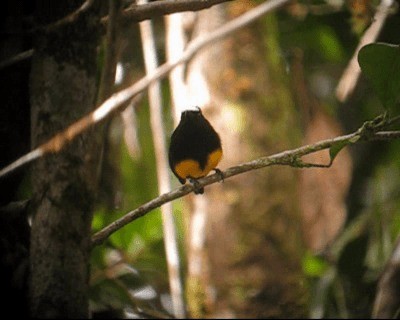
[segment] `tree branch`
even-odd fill
[[[6,60],[0,62],[0,70],[11,66],[15,64],[28,59],[32,57],[34,50],[32,49],[25,51],[18,54]]]
[[[222,172],[225,179],[250,171],[274,165],[288,165],[296,168],[313,167],[321,167],[321,165],[304,164],[301,160],[302,156],[337,146],[341,147],[361,141],[366,141],[396,139],[400,139],[400,131],[381,131],[377,132],[376,129],[381,127],[381,123],[374,120],[364,123],[362,127],[353,133],[331,139],[324,140],[316,143],[300,147],[296,149],[286,151],[269,156],[259,158],[230,168]],[[170,192],[163,194],[128,213],[119,219],[113,222],[92,236],[92,246],[101,245],[110,235],[129,223],[143,216],[154,209],[166,203],[184,196],[195,190],[195,187],[191,184],[186,184]],[[198,187],[203,187],[217,182],[221,179],[219,174],[214,174],[203,178],[198,179]],[[328,165],[324,167],[329,167],[331,163]]]
[[[215,5],[234,0],[179,0],[171,1],[160,0],[145,4],[139,5],[135,4],[126,9],[123,13],[121,17],[123,21],[128,21],[138,22],[152,18],[152,17],[187,11],[198,11],[209,8]],[[36,28],[31,31],[37,31],[42,30],[48,32],[65,25],[75,22],[80,15],[88,11],[92,6],[95,0],[86,0],[78,9],[65,17],[49,25]],[[32,55],[34,50],[30,49],[0,63],[0,70],[26,59],[30,58]],[[109,22],[109,15],[100,19],[103,24]]]
[[[44,26],[40,26],[31,30],[34,32],[40,31],[49,32],[54,31],[55,29],[65,25],[74,23],[78,18],[81,15],[86,12],[91,8],[95,1],[93,0],[86,0],[78,9],[61,19],[53,23]]]
[[[159,1],[154,1],[147,4],[134,4],[125,10],[122,17],[125,21],[130,20],[128,21],[138,22],[150,19],[156,16],[160,16],[178,12],[191,11],[197,11],[208,8],[221,3],[233,0],[176,0],[172,1],[158,0]],[[67,16],[55,22],[45,26],[39,27],[34,31],[40,30],[48,32],[60,27],[74,22],[82,14],[88,11],[92,6],[95,0],[86,0],[79,8]],[[101,23],[108,23],[109,17],[107,16],[101,19]]]
[[[104,46],[104,60],[102,68],[102,72],[100,80],[99,90],[97,99],[98,103],[101,103],[111,96],[114,90],[115,75],[116,71],[116,67],[118,59],[118,33],[120,24],[119,23],[119,19],[121,15],[122,4],[122,0],[110,0],[109,3],[109,12],[110,20],[107,28],[106,37],[106,43]]]
[[[180,59],[173,61],[168,61],[159,67],[151,74],[144,77],[129,87],[116,93],[106,100],[95,110],[84,117],[77,121],[42,145],[23,156],[4,168],[0,170],[0,178],[22,166],[27,164],[49,153],[54,153],[59,151],[80,134],[93,125],[100,122],[109,117],[114,113],[123,109],[125,103],[148,87],[153,82],[164,77],[174,68],[179,65],[188,61],[203,48],[231,34],[237,30],[247,25],[269,12],[289,2],[291,0],[272,0],[262,3],[256,7],[222,26],[206,36],[197,38],[190,43]]]
[[[153,18],[153,17],[171,14],[173,13],[189,11],[198,11],[209,8],[213,6],[225,2],[232,1],[234,0],[179,0],[171,1],[159,0],[140,5],[134,4],[128,8],[124,12],[123,17],[125,21],[127,20],[137,22]],[[102,22],[107,22],[107,17],[102,19]]]

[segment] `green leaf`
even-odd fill
[[[394,45],[382,43],[372,43],[361,48],[358,55],[358,61],[364,75],[368,78],[381,101],[385,109],[393,109],[396,104],[400,101],[400,49],[398,45]]]
[[[331,163],[332,163],[340,151],[346,146],[350,144],[352,144],[356,142],[360,139],[360,136],[356,135],[355,136],[347,140],[340,141],[331,146],[329,150],[330,157]]]
[[[322,276],[327,269],[329,265],[328,264],[325,260],[320,257],[312,255],[309,251],[304,256],[302,262],[303,272],[308,276],[314,277],[318,277]]]
[[[350,143],[347,141],[341,141],[337,143],[330,147],[329,151],[330,157],[331,162],[333,162],[338,153],[346,146]]]
[[[348,145],[348,141],[341,141],[331,146],[329,150],[330,159],[331,163],[333,162],[339,152],[347,145]]]

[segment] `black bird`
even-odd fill
[[[180,122],[172,134],[169,150],[169,164],[171,169],[180,182],[184,184],[187,179],[195,185],[195,194],[200,194],[204,193],[204,188],[197,186],[197,179],[206,176],[212,169],[221,175],[221,179],[223,179],[222,172],[216,168],[221,159],[223,154],[219,135],[214,129],[209,122],[203,115],[200,108],[198,106],[196,110],[189,110],[182,112]]]

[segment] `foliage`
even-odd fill
[[[393,111],[400,101],[400,79],[398,76],[400,72],[400,48],[398,45],[394,45],[382,43],[374,43],[362,47],[358,55],[358,60],[363,73],[370,80],[375,91],[379,97],[384,107]]]
[[[348,217],[345,227],[334,242],[325,251],[316,253],[308,252],[303,259],[303,270],[309,277],[313,293],[311,303],[310,316],[317,318],[328,317],[350,318],[357,317],[370,317],[372,305],[375,297],[375,287],[385,264],[389,257],[399,233],[398,225],[399,203],[398,199],[399,181],[388,176],[396,177],[399,173],[400,167],[398,160],[399,142],[373,143],[352,148],[355,165],[352,184],[347,201]],[[340,106],[333,97],[334,88],[332,83],[336,83],[342,69],[350,58],[359,40],[342,26],[349,24],[345,10],[324,15],[308,15],[297,20],[282,14],[280,20],[281,24],[283,49],[289,52],[294,45],[302,49],[308,79],[314,92],[326,101],[325,108],[340,119],[345,129],[354,128],[355,124],[380,114],[385,110],[390,111],[392,116],[398,114],[400,85],[400,55],[399,46],[387,43],[373,43],[362,48],[358,57],[363,76],[351,101]],[[388,26],[380,37],[388,42],[399,43],[400,39]],[[332,161],[348,143],[341,143],[330,148],[330,156]],[[399,14],[389,18],[388,25],[392,27],[399,24]],[[321,88],[323,81],[330,87],[325,97]],[[319,86],[313,87],[313,80],[317,75],[320,80]],[[331,43],[333,50],[329,50]]]

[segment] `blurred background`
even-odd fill
[[[399,141],[360,143],[342,151],[331,168],[298,169],[282,167],[271,167],[247,173],[208,187],[203,197],[189,196],[173,202],[173,212],[177,230],[184,298],[191,317],[273,317],[353,318],[370,317],[380,274],[389,258],[399,231],[399,164],[398,159]],[[361,76],[354,90],[345,98],[338,97],[338,84],[364,33],[370,26],[379,3],[367,0],[345,1],[295,1],[236,32],[226,40],[216,42],[194,57],[181,71],[180,80],[167,79],[160,82],[163,118],[167,143],[182,110],[198,105],[221,136],[225,156],[219,166],[221,170],[252,159],[355,131],[363,122],[383,113],[382,106],[365,78]],[[92,258],[92,310],[119,309],[127,316],[129,311],[168,316],[173,315],[163,237],[161,210],[154,211],[131,223],[112,235],[106,244],[95,249]],[[158,195],[155,153],[152,136],[159,133],[151,131],[148,99],[145,95],[109,123],[108,166],[104,172],[102,205],[97,207],[92,229],[99,230],[118,217]],[[262,1],[233,1],[195,13],[185,13],[151,20],[157,56],[160,62],[180,54],[179,50],[196,37],[203,36],[258,5]],[[124,25],[121,33],[117,85],[122,88],[144,75],[141,33],[136,23]],[[394,4],[376,41],[399,43],[400,16]],[[320,152],[304,159],[313,163],[329,163],[329,152]],[[173,188],[180,185],[170,173]],[[200,237],[200,244],[193,245],[193,237]]]
[[[398,163],[399,141],[364,143],[342,150],[331,168],[300,169],[273,167],[250,172],[208,187],[203,197],[188,196],[173,203],[181,259],[185,298],[191,317],[288,317],[341,318],[370,317],[378,279],[390,255],[399,232],[399,208]],[[163,114],[167,139],[171,133],[182,110],[198,105],[219,133],[223,142],[224,157],[219,167],[223,169],[255,158],[351,132],[364,122],[382,113],[382,106],[365,78],[361,76],[354,90],[344,98],[337,93],[338,84],[364,33],[370,26],[379,3],[366,0],[348,1],[295,1],[236,32],[226,40],[215,43],[193,58],[181,73],[182,89],[171,80],[161,82]],[[100,289],[92,299],[95,307],[145,308],[172,314],[160,211],[155,210],[115,233],[104,246],[96,248],[93,255],[92,288]],[[96,212],[93,228],[99,230],[116,218],[157,195],[157,177],[152,139],[149,127],[148,98],[144,98],[111,122],[109,134],[110,173],[106,175],[107,201]],[[166,41],[173,39],[184,46],[195,37],[205,35],[258,5],[262,1],[234,1],[195,13],[185,13],[152,20],[158,59],[163,62],[171,52]],[[123,75],[121,86],[143,75],[139,28],[131,23],[122,34],[119,66]],[[399,39],[400,16],[394,4],[376,41],[398,44]],[[306,158],[313,163],[329,163],[328,153],[321,152]],[[202,234],[200,248],[192,245],[196,233],[197,227]],[[194,220],[199,213],[206,226],[196,227]],[[170,90],[181,90],[182,102]],[[198,258],[200,271],[190,267]],[[116,291],[121,298],[114,302],[110,298]],[[171,174],[173,187],[179,186]],[[172,38],[166,38],[165,33],[173,33]],[[179,52],[180,45],[171,45]]]
[[[93,317],[170,318],[174,315],[201,318],[370,318],[373,311],[378,282],[394,249],[400,229],[400,141],[359,143],[343,149],[330,168],[295,169],[290,167],[274,166],[245,173],[207,187],[203,196],[191,194],[153,211],[123,227],[92,251],[90,278],[90,307]],[[397,1],[353,0],[299,0],[290,2],[227,37],[208,46],[189,61],[130,101],[123,111],[106,121],[100,184],[92,226],[93,234],[120,217],[161,194],[180,185],[167,166],[165,148],[183,110],[199,106],[221,137],[224,156],[218,167],[222,170],[264,156],[353,132],[365,122],[383,113],[382,105],[367,79],[355,69],[345,72],[361,41],[378,17],[383,27],[370,42],[400,43],[400,15]],[[121,19],[115,37],[116,72],[113,93],[133,84],[156,66],[179,57],[190,42],[199,37],[205,37],[228,22],[254,9],[265,1],[242,1],[236,0],[217,5],[205,10],[155,17],[140,24],[135,20]],[[324,151],[303,157],[308,163],[329,163],[329,153]],[[174,258],[167,258],[168,244],[178,249],[179,266],[171,265]],[[29,183],[23,180],[18,192],[19,199],[30,195]],[[99,54],[99,66],[104,64],[107,43],[104,39]],[[174,222],[171,235],[165,238],[165,223]],[[379,5],[386,5],[384,17],[377,15]],[[131,4],[130,0],[121,3],[126,10]],[[178,288],[171,287],[177,280]]]

